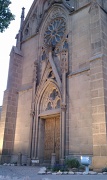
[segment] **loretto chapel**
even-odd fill
[[[34,0],[34,1],[26,17],[24,17],[24,7],[22,10],[20,28],[16,37],[16,46],[12,47],[10,54],[10,61],[7,85],[4,95],[3,103],[1,112],[0,127],[0,162],[2,163],[17,162],[20,154],[23,164],[31,164],[34,160],[40,164],[46,163],[50,163],[52,159],[62,164],[66,158],[75,158],[79,159],[83,156],[87,156],[91,158],[93,168],[97,169],[105,167],[107,164],[107,0]]]

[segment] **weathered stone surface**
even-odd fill
[[[98,173],[93,171],[89,171],[89,175],[97,175]]]
[[[65,155],[67,157],[77,157],[79,160],[81,155],[88,154],[92,159],[92,164],[93,168],[102,168],[106,162],[107,152],[107,79],[107,16],[103,8],[107,9],[107,3],[101,0],[88,2],[88,0],[68,1],[43,1],[39,4],[39,0],[35,0],[29,14],[25,19],[24,23],[20,30],[22,34],[19,46],[13,47],[10,56],[10,62],[7,88],[4,94],[3,104],[0,122],[0,153],[2,161],[5,162],[12,160],[13,161],[17,161],[18,153],[22,153],[22,163],[26,163],[28,159],[38,159],[40,163],[50,162],[53,153],[55,154],[57,162],[61,157],[60,161],[63,165]],[[54,120],[54,125],[50,126],[49,119]],[[59,125],[56,120],[56,119],[59,119]],[[44,173],[42,169],[39,173]],[[57,24],[60,28],[60,33]],[[72,4],[74,8],[72,10]]]
[[[107,175],[107,172],[103,172],[103,175]]]
[[[75,173],[71,171],[70,172],[69,170],[68,175],[74,175]]]
[[[40,168],[40,169],[38,173],[39,175],[43,175],[46,174],[46,169],[47,168],[44,167]]]
[[[83,175],[83,172],[75,172],[76,175]]]

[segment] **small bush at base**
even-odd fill
[[[107,167],[106,167],[102,169],[102,172],[107,172]]]
[[[67,159],[65,162],[65,163],[68,167],[69,168],[79,168],[80,164],[78,160],[74,158],[75,159]]]
[[[61,172],[68,171],[68,169],[66,165],[55,164],[52,169],[52,172],[56,172],[61,171]]]

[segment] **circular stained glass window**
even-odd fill
[[[44,41],[47,45],[56,46],[56,44],[60,42],[60,41],[64,35],[66,28],[66,24],[64,20],[65,19],[54,19],[47,28],[44,35]]]

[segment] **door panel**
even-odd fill
[[[56,153],[56,160],[59,160],[60,143],[60,120],[59,115],[58,117],[54,117],[46,119],[45,122],[45,147],[44,156],[44,160],[51,160],[51,157],[52,153]]]
[[[55,147],[56,159],[59,160],[60,146],[60,120],[58,116],[55,120],[56,124],[55,135]]]

